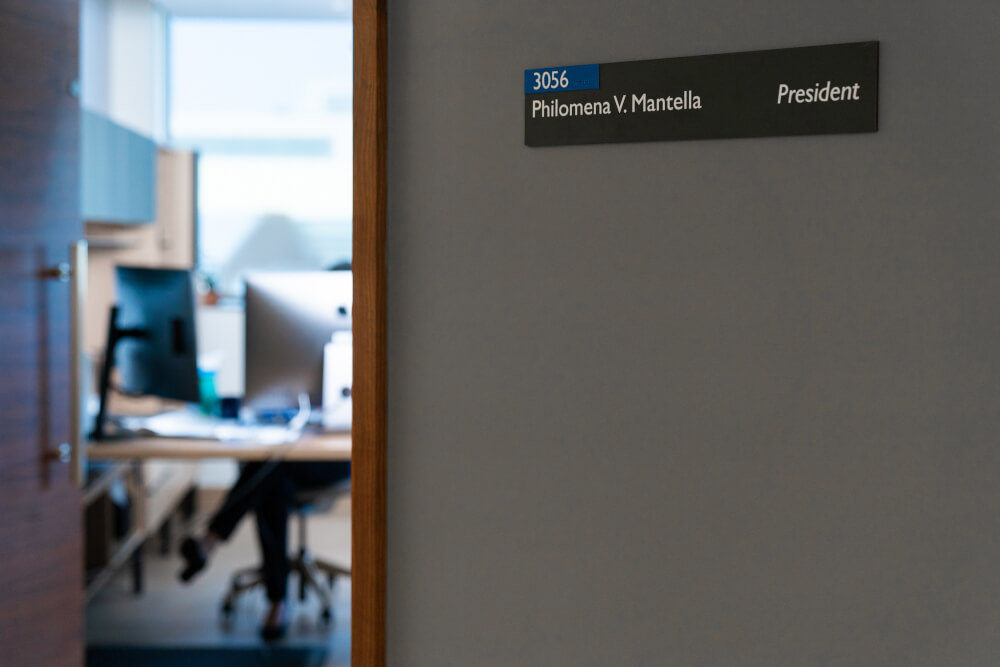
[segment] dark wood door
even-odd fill
[[[0,665],[75,666],[82,664],[83,600],[80,493],[71,482],[68,464],[46,462],[46,453],[69,440],[70,372],[69,285],[43,277],[46,268],[68,260],[69,244],[82,236],[78,199],[79,110],[70,86],[78,75],[78,0],[0,0],[0,601]]]

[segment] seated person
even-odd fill
[[[230,537],[242,517],[250,510],[255,512],[267,598],[270,603],[260,632],[267,641],[283,637],[287,624],[286,593],[290,564],[288,549],[288,518],[298,492],[332,486],[350,477],[350,461],[313,462],[270,461],[247,463],[241,471],[239,478],[209,522],[203,535],[186,538],[180,547],[185,566],[179,575],[182,581],[188,582],[205,567],[215,548]]]

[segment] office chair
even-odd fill
[[[308,589],[312,589],[320,599],[322,621],[329,623],[332,619],[330,590],[337,576],[351,576],[351,570],[313,556],[307,545],[306,521],[308,516],[328,511],[338,498],[350,494],[350,481],[322,489],[303,491],[296,495],[294,507],[291,512],[297,520],[298,552],[291,560],[290,571],[299,577],[299,599],[305,601]],[[235,602],[242,593],[264,584],[261,566],[242,568],[233,574],[228,592],[221,607],[222,614],[228,618],[235,609]],[[320,582],[324,576],[327,580],[327,586]]]

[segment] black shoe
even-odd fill
[[[182,543],[180,549],[180,554],[183,558],[185,562],[185,566],[179,574],[180,581],[188,582],[205,567],[207,560],[205,552],[200,542],[194,538],[188,537]]]
[[[260,631],[262,639],[267,642],[272,642],[282,639],[286,635],[288,610],[286,605],[282,605],[276,624],[266,624],[262,625]]]
[[[267,642],[271,642],[279,640],[285,637],[287,629],[287,623],[283,622],[277,625],[263,625],[260,630],[262,639]]]

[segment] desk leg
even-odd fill
[[[133,486],[131,496],[133,504],[133,528],[141,537],[131,557],[131,563],[134,593],[138,595],[142,593],[144,588],[143,551],[144,545],[149,533],[148,531],[143,473],[143,464],[139,461],[132,461],[132,478]]]
[[[131,557],[131,562],[133,582],[133,591],[135,595],[139,595],[143,593],[144,585],[143,554],[144,543],[140,543],[136,548]]]
[[[190,522],[194,517],[197,512],[197,487],[192,485],[191,489],[186,493],[181,502],[180,507],[182,517],[186,522]]]

